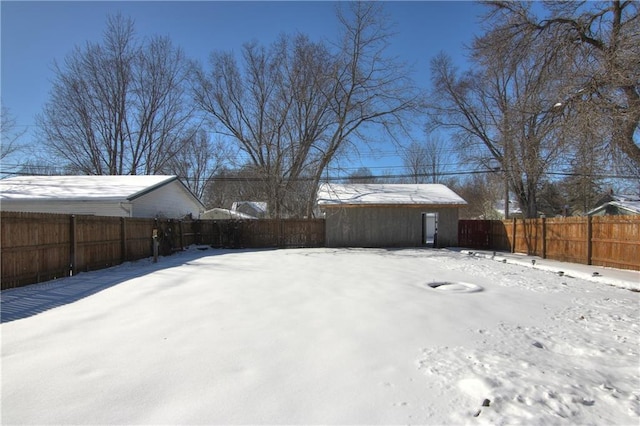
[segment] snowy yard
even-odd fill
[[[640,420],[640,294],[606,284],[606,271],[600,283],[531,266],[512,264],[446,250],[320,249],[233,251],[193,249],[152,263],[144,261],[2,293],[2,424],[532,424],[637,424]]]

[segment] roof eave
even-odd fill
[[[369,207],[385,207],[389,208],[394,207],[421,208],[448,208],[463,207],[467,205],[465,201],[464,203],[318,203],[319,208],[346,208]]]
[[[133,200],[141,197],[151,192],[172,182],[177,179],[177,176],[168,176],[168,178],[164,180],[153,185],[147,187],[127,197],[128,201],[133,201]]]

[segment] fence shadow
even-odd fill
[[[71,277],[67,277],[32,285],[4,290],[0,294],[0,324],[30,317],[64,305],[70,304],[132,279],[147,275],[156,271],[179,266],[203,257],[226,254],[238,250],[202,249],[190,248],[189,250],[165,257],[159,257],[158,262],[154,264],[151,258],[127,263],[101,270],[83,273]]]

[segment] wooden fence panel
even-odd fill
[[[131,261],[146,258],[153,256],[153,242],[152,240],[153,230],[156,225],[154,219],[140,218],[126,218],[125,222],[126,226],[126,260]]]
[[[511,243],[509,237],[509,232],[512,228],[512,221],[492,220],[488,222],[490,222],[490,234],[491,248],[494,250],[511,251]]]
[[[116,265],[122,262],[121,225],[121,220],[117,217],[83,216],[76,216],[76,264],[73,272],[100,269]]]
[[[0,246],[2,250],[1,257],[2,279],[1,288],[6,289],[68,275],[70,266],[70,221],[69,216],[38,213],[1,212],[0,220],[1,234]]]
[[[463,247],[478,249],[489,249],[492,245],[492,221],[488,220],[459,220],[458,225],[458,244]]]
[[[217,248],[222,248],[223,246],[221,240],[218,223],[214,220],[208,220],[206,221],[195,221],[192,226],[193,228],[195,244],[204,244],[211,245]]]
[[[282,222],[283,242],[283,246],[288,248],[299,247],[325,247],[325,219],[306,219],[304,220],[286,220]]]
[[[249,220],[237,221],[240,229],[240,237],[244,247],[249,248],[273,248],[282,246],[281,241],[282,237],[280,228],[281,222],[275,219],[265,219],[261,220]]]
[[[516,222],[515,218],[510,220],[500,220],[497,222],[501,222],[504,228],[505,232],[506,246],[508,247],[507,251],[515,252],[516,250],[515,243],[516,245],[515,236],[516,226]],[[498,250],[498,247],[493,249]]]
[[[565,218],[554,218],[546,219],[546,252],[544,257],[556,260],[583,264],[588,262],[588,246],[589,242],[587,236],[587,220],[583,217],[567,217]]]
[[[592,217],[592,256],[591,260],[593,265],[606,266],[620,268],[640,270],[640,216],[603,216],[603,217]]]
[[[543,248],[542,225],[542,220],[536,219],[521,220],[515,219],[515,252],[521,253],[525,253],[529,255],[542,256]]]
[[[174,241],[174,247],[178,247],[181,249],[198,243],[196,238],[195,227],[195,221],[179,221],[177,225],[178,232]]]
[[[325,230],[324,219],[315,219],[311,220],[303,219],[271,219],[249,220],[207,220],[199,221],[198,225],[203,244],[209,244],[217,248],[267,248],[320,247],[324,247]]]
[[[512,227],[512,221],[488,220],[459,220],[458,225],[458,242],[459,246],[477,249],[511,250],[510,231]]]
[[[249,242],[243,239],[243,225],[241,220],[236,220],[230,219],[228,220],[207,220],[199,221],[200,237],[200,244],[205,244],[210,245],[215,248],[243,248],[249,246]]]

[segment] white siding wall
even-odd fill
[[[174,181],[151,192],[133,200],[133,217],[153,217],[174,218],[181,218],[190,213],[197,219],[201,212],[201,207],[178,181]]]

